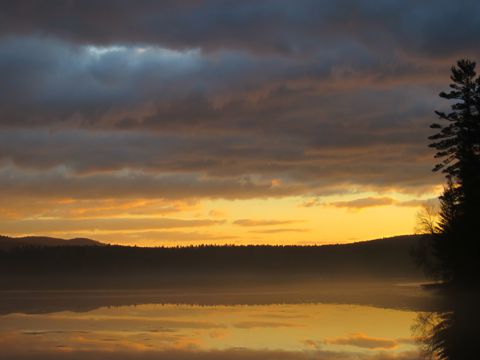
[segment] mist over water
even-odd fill
[[[3,291],[0,303],[0,341],[2,345],[1,359],[80,359],[85,358],[114,359],[299,359],[417,359],[420,348],[412,327],[419,315],[435,306],[433,297],[415,284],[391,284],[378,282],[350,283],[336,284],[314,284],[264,286],[262,291],[259,287],[188,288],[171,292],[167,290],[147,291],[118,290],[70,291]],[[365,290],[362,298],[360,287]]]

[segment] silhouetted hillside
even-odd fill
[[[15,248],[24,247],[32,247],[30,246],[39,247],[68,246],[99,246],[104,244],[97,241],[86,238],[76,238],[67,240],[63,239],[49,237],[35,236],[22,237],[16,238],[4,236],[0,236],[0,250],[10,250]]]
[[[204,282],[239,281],[287,281],[299,278],[358,278],[412,280],[423,279],[423,274],[415,265],[410,254],[412,248],[425,236],[401,236],[385,239],[338,245],[312,246],[211,246],[168,248],[148,248],[117,246],[81,246],[19,247],[0,251],[0,288],[47,287],[51,288],[100,287],[114,288],[135,287],[159,287]]]

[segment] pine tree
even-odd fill
[[[478,233],[480,206],[480,80],[475,71],[476,63],[468,60],[460,60],[452,68],[450,92],[440,92],[439,96],[452,102],[451,107],[451,112],[447,113],[436,111],[440,119],[447,122],[446,124],[434,123],[431,128],[440,130],[434,135],[428,138],[433,141],[429,146],[437,150],[435,157],[441,161],[432,170],[444,172],[448,182],[443,194],[440,198],[441,205],[439,233],[434,243],[434,249],[437,256],[440,261],[439,274],[444,280],[459,283],[470,283],[474,280],[478,281],[480,258],[480,237]]]

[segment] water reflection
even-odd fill
[[[245,290],[240,295],[207,291],[203,300],[217,298],[217,305],[205,303],[194,304],[199,295],[176,304],[170,302],[118,305],[128,299],[128,292],[121,294],[121,300],[116,299],[116,293],[102,292],[96,294],[103,304],[110,303],[116,306],[94,306],[88,309],[64,310],[76,304],[67,304],[75,297],[70,293],[65,293],[63,298],[57,293],[43,293],[43,305],[50,296],[55,304],[44,309],[39,305],[36,312],[32,306],[39,294],[25,293],[8,293],[11,302],[14,298],[18,301],[17,311],[5,311],[0,318],[0,359],[125,359],[167,359],[171,360],[202,359],[255,359],[302,360],[312,359],[359,360],[409,360],[418,359],[419,351],[417,340],[412,336],[411,327],[420,311],[408,307],[406,300],[420,297],[418,287],[398,286],[397,295],[402,294],[393,308],[348,303],[348,296],[343,296],[343,301],[324,303],[309,301],[298,301],[284,294],[297,294],[297,299],[309,299],[311,292],[268,291],[260,297],[265,303],[255,303],[259,298],[243,304],[218,304],[230,298],[247,299],[249,293]],[[342,299],[338,290],[327,292],[332,299]],[[382,297],[379,288],[370,295]],[[392,293],[392,287],[383,289],[385,293]],[[139,301],[135,294],[130,294],[132,300]],[[258,294],[257,288],[249,294]],[[61,307],[59,298],[65,302]],[[29,311],[18,311],[22,307]]]
[[[415,329],[421,341],[424,359],[445,360],[468,359],[475,358],[478,351],[478,325],[480,322],[480,313],[479,309],[480,297],[478,290],[462,291],[449,289],[441,292],[445,303],[443,311],[424,313],[419,315],[416,322]]]
[[[352,281],[334,282],[322,281],[313,283],[253,286],[249,285],[243,286],[237,284],[233,286],[188,288],[180,288],[156,290],[97,290],[87,291],[83,290],[75,291],[0,291],[0,315],[12,313],[45,313],[65,311],[82,312],[94,310],[101,307],[152,304],[228,305],[262,305],[276,303],[296,304],[301,303],[326,303],[353,304],[396,309],[405,309],[417,311],[431,311],[435,304],[436,294],[420,291],[420,285],[416,283],[366,282]]]
[[[0,323],[2,348],[10,351],[11,359],[23,354],[21,349],[27,348],[31,354],[60,352],[69,354],[81,352],[103,353],[114,351],[124,353],[136,352],[143,353],[170,353],[174,351],[200,353],[237,351],[241,349],[251,353],[278,352],[289,358],[295,354],[303,358],[308,354],[344,356],[353,355],[367,358],[386,353],[397,356],[413,353],[417,348],[410,334],[410,325],[416,316],[416,312],[385,309],[356,305],[316,304],[291,304],[236,306],[171,305],[147,305],[112,308],[102,308],[84,313],[62,312],[47,314],[12,314],[3,316]]]

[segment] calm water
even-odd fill
[[[0,324],[0,358],[5,359],[192,359],[366,359],[418,359],[418,346],[410,330],[420,310],[419,299],[426,299],[418,287],[409,285],[384,288],[385,297],[392,302],[378,304],[375,300],[358,305],[358,294],[350,304],[347,290],[338,295],[339,289],[313,292],[295,290],[269,291],[264,293],[243,291],[237,294],[211,291],[205,293],[193,292],[182,299],[175,298],[176,303],[168,302],[169,297],[179,292],[152,294],[145,292],[37,292],[6,292],[2,293]],[[380,296],[381,288],[371,289],[372,296]],[[233,299],[239,299],[243,303],[234,304]],[[336,297],[345,301],[330,301]],[[330,302],[321,302],[327,297]]]

